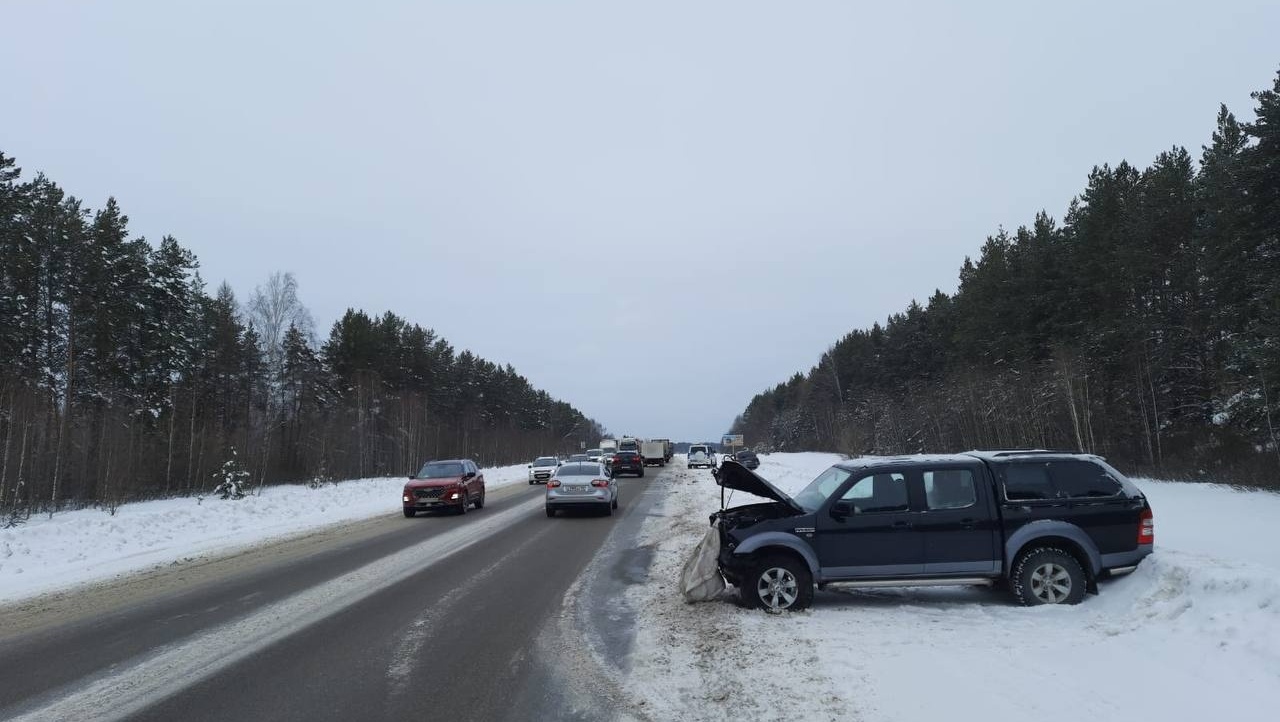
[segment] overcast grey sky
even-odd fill
[[[197,254],[210,287],[226,278],[243,298],[273,270],[293,270],[322,335],[346,307],[394,311],[495,362],[504,362],[619,433],[691,439],[719,437],[754,394],[809,367],[834,339],[956,284],[957,269],[1000,224],[1016,228],[1043,207],[1058,219],[1093,165],[1127,159],[1142,166],[1174,144],[1198,151],[1209,139],[1219,101],[1251,118],[1250,91],[1268,87],[1280,62],[1280,2],[1235,2],[905,3],[803,2],[420,2],[78,2],[5,0],[0,12],[0,146],[30,173],[41,170],[95,208],[115,194],[139,236],[174,235]]]

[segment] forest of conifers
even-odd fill
[[[782,450],[823,449],[855,454],[888,454],[1034,447],[1081,450],[1102,454],[1132,472],[1280,487],[1280,157],[1280,74],[1272,89],[1254,93],[1256,119],[1244,124],[1222,106],[1214,134],[1197,161],[1181,146],[1159,154],[1145,170],[1125,162],[1093,168],[1083,192],[1071,201],[1060,225],[1042,211],[1029,226],[988,237],[976,261],[964,260],[955,294],[938,293],[869,329],[852,331],[821,355],[812,369],[754,397],[732,428],[758,447]]]
[[[316,344],[292,274],[272,273],[242,306],[226,283],[207,296],[194,255],[169,236],[156,244],[129,236],[126,217],[113,199],[94,213],[41,174],[24,180],[14,160],[0,153],[0,514],[12,522],[35,510],[91,504],[115,505],[129,499],[206,492],[229,460],[255,483],[404,474],[431,457],[470,456],[483,465],[509,463],[600,437],[601,428],[576,409],[536,389],[513,369],[456,349],[433,332],[389,313],[377,317],[352,309],[333,325],[326,342]]]

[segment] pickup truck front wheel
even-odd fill
[[[1010,578],[1011,590],[1022,605],[1029,606],[1048,604],[1078,604],[1086,593],[1086,576],[1081,566],[1074,556],[1058,548],[1041,547],[1029,550],[1020,557]]]
[[[742,580],[740,591],[743,601],[749,607],[759,607],[771,612],[803,610],[812,603],[814,592],[812,576],[807,566],[797,558],[787,555],[770,555],[762,558]]]

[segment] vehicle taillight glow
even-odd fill
[[[622,460],[620,456],[615,456],[611,459],[613,463],[618,463]]]
[[[591,481],[591,486],[601,488],[605,488],[608,486],[609,482],[603,479],[596,479]]]
[[[550,488],[556,488],[561,486],[561,482],[557,479],[552,479],[548,481],[547,486]]]
[[[1148,508],[1141,511],[1137,540],[1138,544],[1154,544],[1154,522],[1152,509]]]

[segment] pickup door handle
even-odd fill
[[[907,521],[896,521],[891,524],[891,528],[896,529],[908,529],[912,527],[911,522]]]

